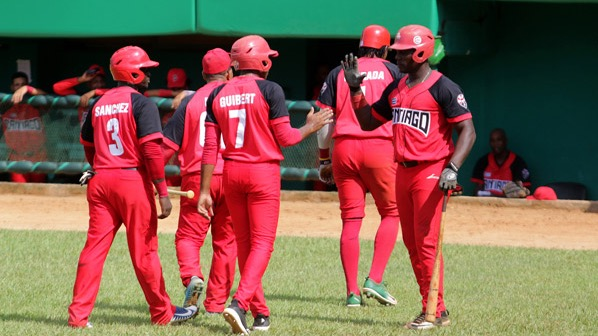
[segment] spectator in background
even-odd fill
[[[508,141],[505,130],[500,128],[496,128],[490,132],[490,142],[491,152],[478,159],[472,174],[471,181],[475,183],[474,196],[486,196],[505,197],[503,190],[504,186],[511,181],[519,184],[528,189],[531,187],[530,173],[524,160],[508,149]]]
[[[81,76],[69,78],[54,83],[53,88],[55,93],[62,96],[71,95],[80,95],[80,106],[78,110],[79,116],[79,122],[82,123],[90,99],[104,94],[108,89],[106,86],[106,74],[104,68],[96,64],[89,67]]]
[[[188,79],[185,70],[181,68],[171,68],[167,74],[167,89],[156,89],[148,90],[143,94],[147,97],[156,97],[173,98],[188,88]]]
[[[47,160],[46,145],[46,140],[41,113],[37,108],[27,104],[20,104],[25,94],[36,95],[44,95],[46,92],[28,85],[29,83],[28,75],[23,72],[17,72],[12,75],[10,89],[13,94],[11,100],[14,105],[7,109],[6,111],[0,110],[3,134],[9,152],[8,157],[8,161],[25,161],[38,162]],[[47,178],[45,174],[27,173],[28,174],[10,173],[10,180],[13,182],[23,183],[28,182],[46,182]]]

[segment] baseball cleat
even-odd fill
[[[186,289],[185,293],[185,297],[183,307],[196,306],[199,299],[203,291],[204,285],[203,280],[196,276],[192,276],[192,277]]]
[[[262,314],[257,314],[257,315],[254,320],[251,330],[258,331],[266,331],[269,329],[270,325],[270,321],[269,316],[266,316]]]
[[[198,309],[196,306],[190,306],[185,308],[176,306],[176,309],[174,314],[170,321],[170,324],[173,325],[179,324],[184,322],[190,319],[194,318],[197,313]]]
[[[351,292],[347,297],[346,302],[346,306],[349,307],[360,307],[364,304],[363,303],[361,295],[355,294]]]
[[[421,312],[413,321],[407,323],[405,326],[406,329],[418,330],[422,330],[431,329],[435,327],[435,324],[427,321],[425,319],[425,312]]]
[[[232,329],[232,332],[237,335],[249,335],[249,330],[246,323],[246,311],[239,307],[237,300],[233,299],[229,307],[224,310],[223,315],[227,323],[229,323]]]
[[[441,312],[441,316],[436,318],[434,323],[429,322],[425,320],[425,313],[423,312],[417,317],[413,321],[409,322],[404,327],[408,329],[418,330],[422,330],[429,329],[437,327],[443,327],[450,326],[451,322],[449,318],[448,319],[449,314],[448,310],[444,310],[446,311]]]
[[[372,280],[367,276],[363,287],[363,291],[366,297],[376,299],[380,304],[387,305],[396,305],[397,301],[388,291],[384,283],[377,283]]]

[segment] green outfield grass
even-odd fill
[[[279,237],[264,282],[264,289],[272,314],[272,326],[267,335],[403,335],[416,334],[461,335],[594,335],[598,333],[598,252],[445,245],[445,296],[453,325],[447,328],[418,332],[403,329],[403,324],[416,315],[420,306],[415,282],[403,244],[398,242],[385,277],[389,289],[400,302],[396,307],[384,307],[369,299],[363,308],[344,308],[345,291],[337,239]],[[95,327],[90,330],[72,330],[66,326],[68,305],[71,299],[78,255],[84,243],[85,232],[0,231],[0,335],[230,335],[230,329],[221,316],[206,316],[201,313],[197,318],[182,326],[157,327],[150,324],[147,306],[133,272],[123,233],[118,235],[106,263],[101,288],[91,320]],[[174,234],[160,235],[160,253],[168,291],[174,303],[180,304],[183,296],[174,250]],[[363,241],[360,274],[360,284],[366,275],[373,246],[372,241]],[[208,273],[210,249],[206,248],[202,255],[205,261],[204,271]]]

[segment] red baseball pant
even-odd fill
[[[345,137],[335,138],[332,161],[333,174],[338,190],[341,214],[343,225],[340,242],[340,252],[347,288],[347,295],[351,292],[356,294],[360,292],[357,281],[360,250],[359,234],[365,214],[365,194],[369,191],[373,196],[381,221],[376,234],[374,250],[370,271],[368,277],[377,282],[381,282],[387,265],[395,245],[399,228],[399,216],[397,208],[395,186],[396,164],[393,158],[393,145],[391,140],[385,139],[361,139]]]
[[[266,303],[262,286],[262,279],[267,267],[273,251],[279,217],[280,201],[280,167],[279,162],[258,163],[247,163],[232,161],[225,161],[224,170],[224,187],[227,193],[227,202],[231,215],[237,244],[238,260],[240,272],[240,281],[234,297],[238,302],[240,307],[246,310],[251,310],[254,317],[258,314],[270,315],[269,309]]]
[[[398,164],[396,179],[397,203],[401,220],[403,241],[409,253],[412,266],[422,297],[422,311],[426,311],[426,305],[436,252],[441,217],[443,193],[439,187],[439,176],[448,162],[443,160],[439,161],[421,163],[414,167],[406,168]],[[444,265],[441,260],[439,289],[437,311],[437,316],[446,309],[443,297],[443,287]]]
[[[148,178],[136,170],[113,169],[97,170],[95,176],[89,181],[87,193],[90,220],[86,243],[80,255],[73,292],[73,299],[69,309],[69,325],[76,327],[85,326],[92,311],[99,289],[104,263],[114,238],[122,223],[124,223],[130,255],[135,272],[149,306],[152,324],[169,324],[175,310],[166,291],[158,250],[157,225],[157,214],[153,188]]]
[[[236,262],[236,253],[237,247],[235,241],[231,218],[225,199],[224,191],[222,187],[222,175],[213,175],[211,183],[211,196],[213,200],[214,215],[210,222],[197,213],[197,205],[201,178],[199,174],[190,174],[182,177],[181,190],[192,190],[196,192],[194,199],[180,197],[180,210],[178,228],[175,237],[175,245],[182,283],[186,287],[189,283],[192,276],[196,275],[203,280],[205,279],[201,270],[200,251],[203,245],[209,228],[211,228],[213,253],[204,307],[209,312],[222,312],[228,299],[234,281]]]

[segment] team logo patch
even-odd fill
[[[466,109],[467,109],[467,103],[465,99],[463,94],[459,94],[457,97],[457,101],[459,105]]]
[[[401,124],[412,128],[417,130],[427,137],[429,133],[430,127],[431,116],[429,112],[417,110],[401,108],[393,108],[393,124]]]
[[[320,91],[320,94],[322,94],[326,91],[327,87],[327,83],[325,82],[324,82]]]
[[[391,105],[396,105],[397,103],[397,98],[395,97],[396,98],[392,98],[391,103]]]
[[[422,39],[419,35],[415,35],[417,36],[414,36],[413,40],[414,44],[419,45],[422,43]]]

